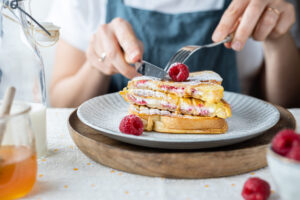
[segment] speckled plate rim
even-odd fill
[[[139,145],[146,146],[154,146],[152,145],[143,144],[139,144],[135,141],[155,142],[162,143],[197,143],[201,142],[205,143],[210,142],[221,142],[223,141],[227,143],[223,145],[230,144],[241,142],[252,138],[257,136],[261,134],[265,131],[274,126],[279,120],[280,114],[276,107],[271,104],[256,98],[241,94],[230,92],[223,92],[227,95],[236,95],[256,101],[257,104],[262,104],[272,110],[272,114],[268,116],[272,119],[263,127],[256,126],[251,130],[251,134],[248,133],[246,134],[230,135],[229,138],[226,134],[216,134],[217,137],[207,138],[192,139],[188,139],[179,138],[181,139],[173,138],[167,138],[169,139],[161,138],[145,137],[129,135],[114,131],[95,125],[85,118],[82,112],[87,105],[105,96],[111,96],[120,95],[117,93],[113,93],[93,98],[85,102],[78,107],[77,114],[81,122],[94,129],[103,132],[107,136],[121,141]],[[124,139],[132,139],[132,142],[125,141]],[[221,145],[211,145],[214,146],[223,146]],[[157,133],[158,134],[167,134],[165,133]],[[228,142],[228,141],[232,140],[234,142]]]

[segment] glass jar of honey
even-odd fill
[[[36,180],[37,168],[37,161],[35,147],[35,140],[31,125],[29,114],[30,110],[30,106],[19,102],[13,104],[10,115],[0,118],[0,199],[2,200],[19,198],[24,196],[30,192]]]

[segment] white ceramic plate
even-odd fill
[[[145,132],[140,136],[136,136],[124,134],[119,131],[119,124],[122,118],[128,114],[128,105],[118,93],[114,93],[102,96],[96,97],[85,102],[79,107],[77,113],[80,120],[87,125],[95,129],[100,131],[105,135],[111,138],[128,143],[138,145],[149,147],[171,149],[195,149],[208,148],[228,145],[244,141],[259,135],[276,124],[278,122],[280,114],[278,110],[273,105],[252,97],[235,93],[225,92],[224,95],[224,99],[231,105],[232,111],[232,117],[227,120],[229,129],[225,134],[208,135],[194,134],[170,134],[154,132]]]

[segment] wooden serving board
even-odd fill
[[[275,134],[280,130],[284,128],[295,128],[296,124],[295,120],[291,113],[281,107],[277,107],[281,114],[279,122],[273,127],[260,136],[250,140],[237,144],[224,147],[202,150],[177,150],[155,149],[127,144],[104,136],[99,132],[83,124],[78,118],[75,110],[69,117],[69,132],[78,148],[87,156],[93,160],[106,166],[131,173],[149,176],[153,176],[173,178],[208,178],[230,176],[244,173],[262,168],[267,165],[266,156],[266,148]]]

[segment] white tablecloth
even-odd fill
[[[244,183],[249,177],[257,176],[266,180],[271,184],[272,191],[271,200],[275,200],[279,199],[275,186],[268,168],[241,175],[224,178],[206,179],[184,180],[148,177],[126,173],[106,167],[96,163],[91,160],[78,150],[70,136],[67,127],[67,118],[73,109],[49,109],[47,112],[49,155],[45,158],[39,160],[37,181],[31,193],[23,199],[38,200],[43,200],[50,199],[59,200],[61,199],[66,200],[70,199],[74,200],[81,199],[97,199],[120,200],[124,199],[139,200],[156,199],[154,200],[167,199],[174,200],[178,199],[183,200],[197,200],[201,199],[206,200],[241,200],[241,190]],[[299,124],[300,120],[300,109],[293,109],[292,111]]]

